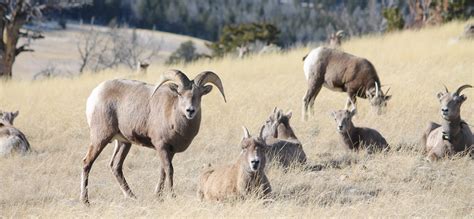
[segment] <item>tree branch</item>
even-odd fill
[[[23,45],[21,46],[17,48],[16,48],[15,52],[15,56],[19,55],[21,52],[34,52],[34,50],[32,49],[26,48],[27,45]]]

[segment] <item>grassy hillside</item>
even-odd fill
[[[43,33],[45,37],[44,39],[36,40],[32,42],[30,47],[36,51],[34,52],[23,53],[17,57],[13,71],[13,77],[16,79],[31,79],[36,74],[43,70],[53,68],[62,75],[77,75],[81,62],[78,50],[78,43],[83,47],[84,43],[83,34],[90,30],[91,25],[68,25],[68,30],[57,30],[47,31]],[[165,62],[172,52],[176,50],[182,42],[192,40],[196,47],[198,53],[209,53],[208,49],[205,45],[205,40],[187,36],[170,33],[166,32],[138,29],[137,34],[141,37],[147,40],[151,40],[159,49],[158,53],[150,61],[152,65],[157,63],[160,64]],[[107,32],[106,27],[94,26],[97,31]],[[129,70],[130,73],[135,70]],[[131,33],[131,29],[128,31]]]
[[[315,116],[305,123],[300,120],[301,100],[306,89],[301,59],[311,48],[301,48],[286,53],[250,57],[242,60],[228,58],[221,60],[200,62],[184,66],[174,66],[192,77],[204,70],[213,70],[221,76],[229,103],[224,103],[216,89],[202,100],[203,119],[201,130],[188,150],[174,157],[176,198],[155,199],[152,192],[157,182],[159,161],[154,150],[133,146],[124,166],[124,174],[139,200],[125,200],[108,165],[113,147],[109,144],[95,163],[89,179],[91,207],[86,209],[79,201],[80,176],[83,158],[89,142],[88,129],[85,117],[85,102],[92,89],[102,81],[113,78],[131,78],[154,83],[166,68],[162,66],[152,65],[147,76],[128,75],[128,71],[112,71],[70,79],[55,79],[40,81],[13,81],[0,84],[0,110],[21,110],[15,125],[25,132],[37,153],[23,157],[0,158],[0,216],[13,217],[202,217],[227,217],[231,216],[260,217],[365,217],[369,216],[450,217],[465,217],[474,215],[474,161],[467,156],[431,163],[425,162],[418,143],[421,132],[429,121],[440,121],[438,101],[435,94],[443,89],[443,83],[452,90],[463,84],[474,84],[474,41],[464,41],[448,46],[450,38],[458,36],[466,23],[451,23],[444,26],[416,31],[406,31],[385,36],[370,36],[352,40],[343,45],[343,50],[367,58],[376,66],[383,84],[390,86],[393,97],[384,116],[374,116],[366,99],[358,103],[358,115],[353,119],[356,125],[377,128],[395,149],[388,153],[369,156],[346,151],[340,144],[330,112],[344,107],[347,95],[323,89],[315,101]],[[267,172],[274,191],[273,201],[252,200],[229,203],[200,202],[196,195],[197,179],[205,164],[223,165],[236,159],[239,153],[239,142],[242,136],[241,126],[246,125],[254,134],[275,106],[294,111],[292,124],[312,164],[340,163],[337,168],[328,168],[318,171],[292,170],[286,173],[275,167],[270,167]],[[463,91],[468,97],[462,109],[462,118],[474,125],[474,88]]]

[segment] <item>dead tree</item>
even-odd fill
[[[85,0],[82,4],[80,0],[70,4],[66,3],[59,3],[59,1],[51,0],[42,1],[40,3],[47,2],[44,4],[37,4],[41,1],[30,0],[5,0],[0,3],[0,30],[2,34],[0,34],[0,78],[9,79],[12,77],[12,70],[16,57],[23,52],[32,52],[35,50],[28,48],[29,44],[28,42],[22,45],[18,46],[18,44],[20,37],[25,37],[31,39],[36,39],[45,38],[41,34],[26,32],[22,30],[23,25],[32,20],[40,18],[42,15],[42,10],[49,8],[54,9],[82,6],[87,0]]]

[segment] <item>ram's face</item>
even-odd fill
[[[178,96],[179,105],[179,109],[184,116],[189,120],[193,119],[199,113],[201,109],[201,100],[202,96],[208,93],[212,90],[212,86],[208,85],[208,86],[199,87],[193,83],[186,87],[180,89],[176,88],[175,91]]]

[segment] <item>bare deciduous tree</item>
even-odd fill
[[[153,57],[157,55],[160,50],[162,40],[157,40],[150,34],[139,34],[135,29],[130,33],[129,29],[115,28],[111,28],[106,31],[102,31],[92,28],[83,34],[81,39],[78,43],[77,47],[80,55],[81,62],[79,71],[82,72],[87,69],[94,72],[100,71],[109,68],[114,68],[123,65],[131,69],[135,69],[140,62],[149,62]]]
[[[36,33],[31,34],[30,32],[22,32],[23,25],[33,19],[36,19],[42,16],[42,10],[48,8],[53,8],[76,7],[86,3],[87,0],[83,1],[79,0],[72,3],[64,2],[60,4],[59,1],[50,0],[45,1],[25,0],[4,0],[0,2],[0,30],[2,34],[0,34],[0,78],[4,78],[8,79],[12,77],[12,70],[16,57],[23,52],[30,52],[34,51],[29,46],[30,40],[26,43],[20,46],[17,45],[21,36],[31,39],[39,39],[44,37],[40,34]]]

